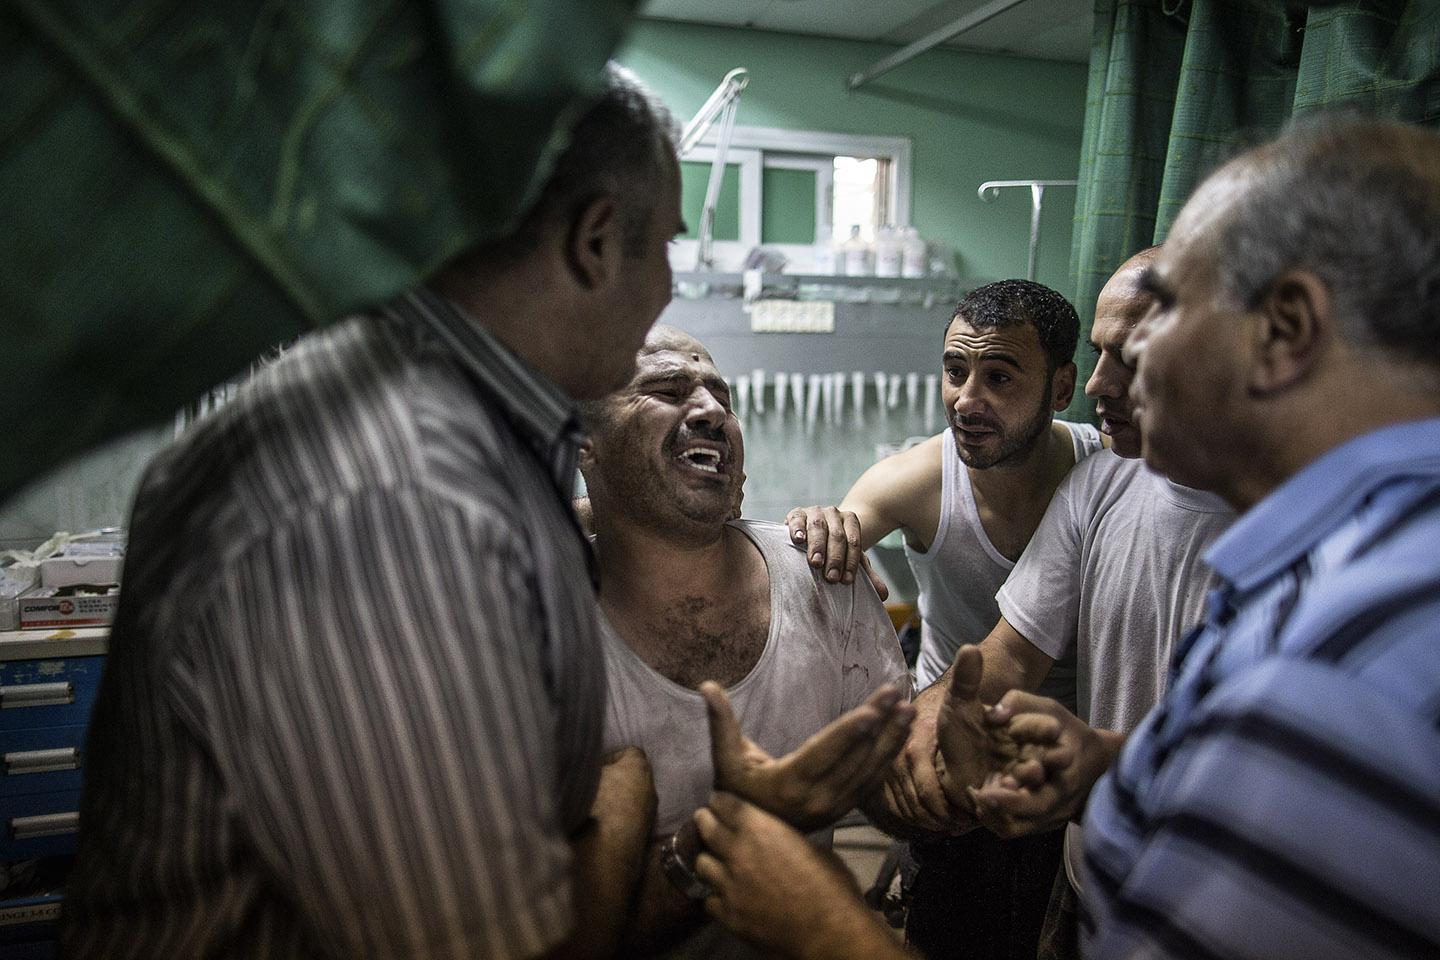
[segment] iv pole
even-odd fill
[[[978,188],[978,196],[982,201],[989,202],[997,198],[999,189],[1003,188],[1027,186],[1031,189],[1032,206],[1027,273],[1027,280],[1035,281],[1041,211],[1045,186],[1077,186],[1077,180],[1005,180],[1003,181],[987,181]]]
[[[744,68],[735,68],[726,74],[720,84],[684,128],[677,151],[682,158],[694,148],[718,118],[719,124],[715,151],[699,223],[699,246],[697,270],[709,270],[713,268],[713,238],[715,209],[723,176],[740,95],[748,83],[748,71]]]

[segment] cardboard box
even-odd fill
[[[108,625],[114,620],[119,600],[119,588],[114,588],[104,595],[90,594],[71,595],[64,590],[42,590],[23,595],[17,599],[19,630]]]
[[[57,588],[78,585],[99,585],[116,584],[120,582],[123,559],[120,555],[93,555],[64,553],[41,561],[39,565],[40,586]]]

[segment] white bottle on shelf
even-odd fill
[[[927,257],[927,246],[924,240],[920,238],[917,228],[908,227],[903,230],[902,236],[901,275],[908,278],[922,278],[926,275]]]
[[[894,227],[886,226],[879,229],[875,245],[875,276],[880,277],[897,277],[901,276],[902,258],[902,241],[898,232]]]
[[[840,272],[837,268],[840,258],[840,251],[836,245],[829,243],[817,243],[814,247],[813,273],[822,276],[830,276]]]
[[[870,246],[860,236],[860,225],[856,224],[851,226],[850,237],[842,244],[844,270],[844,274],[848,276],[866,276],[871,275],[871,255]]]

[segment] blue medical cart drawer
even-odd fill
[[[74,853],[78,829],[80,790],[0,798],[0,860],[18,860]]]
[[[4,960],[39,960],[43,958],[54,958],[57,954],[58,922],[63,900],[59,893],[47,892],[31,895],[0,899],[0,957]]]
[[[96,694],[104,662],[103,655],[71,658],[24,660],[0,662],[0,730],[10,730],[82,725],[87,723]]]
[[[81,789],[81,764],[86,732],[84,725],[26,730],[0,731],[0,797]]]

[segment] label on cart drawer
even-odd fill
[[[0,907],[0,927],[43,922],[52,922],[59,919],[62,903],[58,899],[51,902],[34,903]]]

